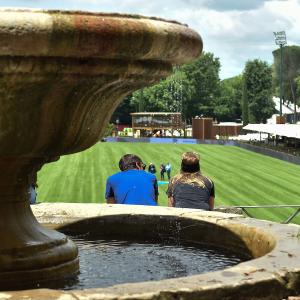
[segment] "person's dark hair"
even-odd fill
[[[200,162],[200,157],[197,153],[193,152],[186,152],[182,154],[181,171],[183,172],[190,173],[194,173],[200,171],[200,165],[199,160]]]
[[[137,164],[143,168],[144,165],[142,161],[137,155],[131,154],[127,154],[123,156],[122,156],[119,162],[119,167],[121,171],[124,171],[132,169],[137,169]]]

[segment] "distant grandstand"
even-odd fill
[[[175,131],[178,133],[183,134],[185,128],[184,123],[182,119],[181,113],[156,112],[139,112],[135,113],[131,113],[132,119],[132,129],[134,135],[138,131],[140,132],[140,136],[164,136],[167,131],[171,136],[172,136]]]

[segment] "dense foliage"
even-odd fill
[[[256,59],[246,63],[245,69],[243,75],[244,86],[243,91],[243,95],[244,125],[248,119],[250,123],[265,123],[268,118],[275,112],[275,105],[272,99],[272,69],[266,62]]]
[[[216,97],[214,101],[214,115],[218,121],[240,121],[242,114],[242,108],[241,104],[243,83],[242,76],[237,76],[232,78],[226,79],[220,82],[219,87],[220,85],[220,92],[219,97]]]
[[[184,117],[186,119],[190,119],[196,115],[202,115],[208,117],[214,117],[215,99],[220,95],[219,82],[220,82],[219,75],[220,68],[221,66],[218,58],[215,58],[212,53],[204,53],[194,62],[190,64],[186,65],[182,67],[183,72],[185,73],[188,79],[189,83],[193,88],[188,110],[185,112]]]
[[[129,96],[127,96],[120,104],[112,116],[111,121],[112,123],[116,124],[116,121],[120,123],[121,124],[131,124],[131,117],[130,113],[138,111],[140,111],[134,107],[131,103],[131,95]]]
[[[135,92],[125,99],[126,107],[126,112],[142,111],[163,112],[181,112],[184,120],[191,122],[191,118],[197,115],[216,117],[221,109],[215,111],[215,106],[219,104],[218,100],[220,93],[220,81],[219,76],[220,66],[219,59],[214,57],[213,53],[203,53],[199,58],[192,63],[179,67],[174,68],[172,75],[153,86]],[[112,119],[113,123],[118,117],[121,122],[126,119],[123,115],[125,112],[123,103],[113,115]],[[220,105],[224,105],[221,100]],[[223,112],[219,113],[222,117]]]
[[[172,75],[167,78],[163,80],[158,84],[148,88],[145,88],[139,91],[134,92],[131,98],[131,105],[139,109],[139,111],[150,111],[155,112],[159,111],[168,112],[182,112],[185,116],[187,111],[190,104],[194,88],[190,83],[185,73],[179,69],[175,69]],[[139,103],[143,103],[142,107],[139,106]]]
[[[212,117],[218,121],[238,121],[242,119],[245,125],[249,122],[264,122],[271,116],[274,111],[274,105],[271,98],[272,76],[272,71],[270,66],[265,62],[258,60],[247,62],[243,75],[238,76],[221,81],[219,78],[220,64],[219,59],[215,57],[212,53],[203,53],[198,59],[191,63],[180,67],[175,67],[171,76],[161,81],[157,84],[137,91],[125,98],[124,102],[117,109],[112,118],[111,122],[115,123],[117,119],[122,124],[130,124],[131,120],[130,113],[139,111],[158,112],[181,112],[184,120],[190,125],[192,117],[198,116]]]
[[[283,64],[282,72],[283,90],[283,98],[294,103],[300,103],[300,79],[299,81],[300,73],[300,46],[287,46],[282,48],[282,52],[283,58],[282,56]],[[277,51],[273,51],[274,61],[274,83],[276,87],[275,91],[279,97],[280,94],[279,88],[280,84],[280,66],[281,58],[280,49],[275,50]]]

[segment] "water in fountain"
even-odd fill
[[[105,287],[117,284],[167,279],[199,274],[222,269],[235,265],[247,259],[241,255],[222,249],[202,244],[185,244],[179,245],[150,243],[138,241],[106,240],[98,239],[91,239],[93,240],[72,237],[79,249],[80,269],[80,273],[77,278],[78,282],[67,282],[63,289],[81,289],[88,288]]]
[[[111,239],[86,235],[70,236],[77,245],[79,250],[80,271],[77,276],[63,280],[51,281],[45,283],[22,287],[20,288],[50,288],[67,290],[106,287],[118,284],[167,279],[199,274],[222,269],[235,265],[250,258],[219,247],[196,243],[182,243],[177,239],[166,240],[164,244],[153,241]]]

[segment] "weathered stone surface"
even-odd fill
[[[243,215],[243,210],[240,208],[228,206],[219,206],[214,209],[214,210],[220,212],[227,213],[231,213],[236,214]]]
[[[90,230],[98,230],[102,219],[104,223],[112,220],[117,224],[120,219],[123,225],[118,227],[119,231],[126,236],[126,225],[135,222],[136,233],[149,219],[154,224],[158,224],[162,220],[175,220],[181,224],[188,220],[194,224],[210,226],[210,231],[203,227],[203,231],[198,232],[201,237],[205,235],[213,237],[212,243],[221,242],[230,247],[232,238],[226,238],[235,236],[237,241],[247,246],[255,258],[224,270],[199,275],[159,281],[117,285],[112,287],[78,291],[61,292],[62,298],[68,295],[77,299],[168,299],[179,299],[212,300],[219,299],[234,300],[239,299],[248,300],[261,299],[280,300],[300,293],[300,269],[299,250],[300,242],[299,238],[300,226],[294,225],[286,225],[246,218],[239,215],[210,212],[198,210],[157,207],[87,204],[45,203],[32,206],[34,213],[39,221],[46,222],[53,227],[60,227],[69,224],[70,228],[79,228],[83,225],[89,223]],[[25,299],[29,297],[33,299],[46,299],[51,290],[39,290],[37,291],[28,291],[0,293],[0,298],[8,296],[14,299]],[[223,236],[214,237],[211,232],[215,230],[220,230],[219,226],[223,228]],[[153,235],[158,233],[156,229],[151,231]],[[54,291],[55,296],[60,292]],[[149,228],[148,223],[145,228]],[[168,229],[172,231],[172,226]],[[201,226],[196,229],[201,230]]]
[[[126,15],[57,11],[0,9],[0,183],[0,288],[6,288],[21,281],[43,280],[43,278],[55,278],[76,272],[78,268],[77,251],[76,246],[63,235],[38,225],[29,207],[27,190],[29,185],[35,181],[36,173],[44,163],[58,159],[60,155],[77,152],[89,147],[99,140],[112,113],[123,98],[129,93],[144,86],[150,85],[167,76],[172,71],[172,65],[187,62],[197,57],[202,49],[202,40],[198,34],[184,25],[157,19]]]

